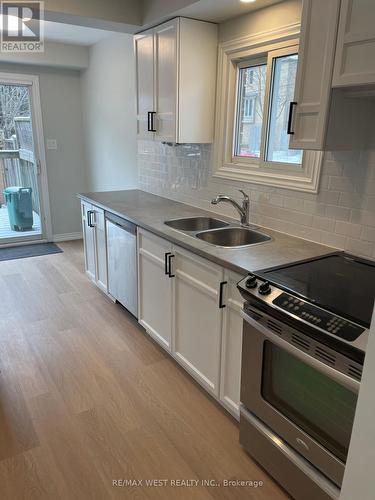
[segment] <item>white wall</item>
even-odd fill
[[[90,48],[89,68],[82,73],[82,89],[85,131],[85,144],[88,191],[104,191],[137,187],[137,155],[135,101],[135,66],[133,50],[133,35],[118,34],[100,42]]]
[[[354,424],[352,436],[340,500],[373,500],[375,495],[375,481],[374,477],[375,465],[375,393],[374,389],[375,371],[375,312],[374,312],[372,321],[363,374]]]
[[[56,139],[58,144],[57,150],[46,150],[47,168],[53,235],[81,232],[79,204],[75,193],[85,190],[86,185],[85,181],[83,136],[82,129],[81,96],[80,75],[78,71],[37,67],[15,64],[0,64],[0,72],[8,72],[38,75],[40,83],[41,105],[45,139]]]
[[[140,0],[108,0],[104,1],[100,0],[44,0],[45,16],[47,20],[64,23],[95,27],[103,29],[117,29],[121,31],[140,27],[142,14]]]
[[[241,37],[242,36],[265,31],[272,30],[281,26],[300,22],[302,6],[302,0],[286,0],[279,3],[224,22],[219,25],[219,41],[223,41]]]
[[[86,46],[63,43],[58,43],[50,41],[46,41],[44,44],[44,52],[18,52],[20,53],[4,52],[0,51],[0,63],[11,63],[42,66],[79,70],[83,69],[88,67],[89,57],[89,50]]]

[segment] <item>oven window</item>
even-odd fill
[[[264,348],[262,387],[262,394],[263,398],[290,420],[337,457],[345,463],[349,445],[357,400],[357,395],[268,341],[266,340]]]

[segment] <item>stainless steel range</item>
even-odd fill
[[[244,325],[241,386],[240,443],[294,498],[307,500],[338,498],[342,481],[352,428],[375,295],[375,263],[337,252],[320,258],[262,271],[248,276],[238,283],[238,288],[246,300],[243,312]]]

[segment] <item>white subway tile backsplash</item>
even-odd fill
[[[321,233],[321,237],[320,242],[323,244],[334,247],[340,249],[345,249],[346,245],[347,238],[344,236],[339,235],[329,232],[322,231]]]
[[[341,206],[353,208],[364,208],[363,205],[365,202],[363,194],[359,193],[340,192],[339,203],[340,207]]]
[[[313,219],[313,227],[326,231],[334,232],[335,228],[335,220],[327,217],[319,216],[314,216]]]
[[[372,257],[373,250],[374,246],[372,243],[355,239],[351,239],[349,238],[346,245],[349,252],[367,257]]]
[[[375,258],[375,152],[343,151],[325,153],[319,190],[318,194],[308,193],[215,178],[211,176],[211,145],[182,145],[174,147],[150,141],[138,141],[139,187],[147,191],[237,218],[237,214],[233,208],[225,203],[213,207],[209,201],[219,193],[225,193],[240,201],[242,197],[237,191],[242,188],[251,197],[250,222],[367,257]]]
[[[341,177],[332,176],[334,177],[329,177],[329,179],[328,188],[333,191],[348,192],[353,192],[355,189],[355,183],[353,178],[349,177],[345,177],[339,176]]]
[[[327,205],[326,208],[326,213],[327,217],[330,217],[334,219],[341,220],[349,220],[351,212],[349,208],[332,205]]]
[[[305,211],[305,200],[297,198],[284,198],[284,207],[290,209],[298,211]]]
[[[361,240],[367,241],[375,243],[375,227],[366,226],[362,226]]]
[[[355,238],[359,238],[361,231],[361,226],[359,225],[344,221],[336,221],[335,230],[336,233],[350,237]]]

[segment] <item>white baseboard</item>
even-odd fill
[[[82,239],[83,237],[82,233],[80,232],[74,232],[76,233],[71,233],[57,234],[53,236],[53,242],[59,242],[75,240]]]

